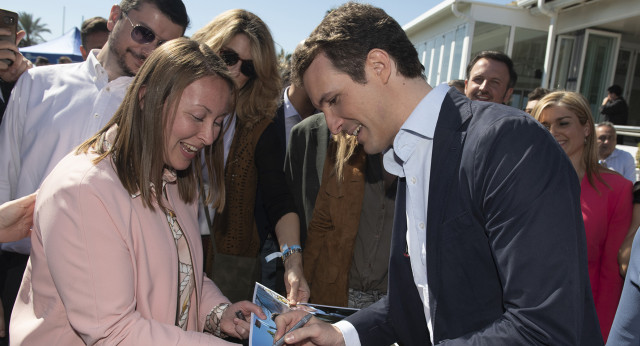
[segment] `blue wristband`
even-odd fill
[[[295,253],[302,253],[302,249],[300,245],[293,245],[290,247],[289,247],[285,244],[283,248],[282,258],[283,262],[285,262],[287,258],[291,255]]]

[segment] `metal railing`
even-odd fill
[[[615,127],[617,135],[629,136],[636,137],[640,137],[640,126],[617,125],[616,125],[613,127]]]

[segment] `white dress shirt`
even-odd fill
[[[393,146],[384,153],[384,166],[386,171],[400,177],[406,177],[406,194],[407,242],[414,281],[423,304],[424,312],[431,339],[433,340],[432,320],[430,311],[426,256],[426,228],[433,138],[442,103],[449,89],[448,84],[444,83],[435,88],[424,97],[407,119],[394,139]],[[343,320],[335,324],[343,334],[346,345],[360,346],[360,340],[354,327],[348,322]]]
[[[628,180],[635,184],[636,178],[636,165],[635,160],[631,154],[625,151],[615,148],[611,155],[605,159],[600,161],[604,166],[617,172],[624,176]]]
[[[302,119],[298,112],[292,104],[289,99],[288,94],[289,86],[284,91],[284,96],[283,100],[284,108],[284,115],[286,135],[285,137],[286,139],[285,148],[288,148],[289,144],[290,134],[292,128],[302,120]]]
[[[121,77],[109,82],[107,71],[101,66],[96,57],[99,50],[93,50],[85,61],[80,63],[52,65],[29,69],[21,76],[12,92],[0,129],[0,204],[29,194],[37,190],[46,176],[64,156],[103,127],[111,118],[121,103],[132,77]],[[2,245],[3,250],[29,254],[30,242],[28,238],[21,241]]]

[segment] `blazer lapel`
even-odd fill
[[[431,300],[431,316],[435,316],[437,307],[439,287],[437,277],[439,277],[437,263],[439,249],[439,239],[445,230],[441,227],[450,198],[460,196],[453,196],[458,192],[451,191],[458,186],[457,182],[463,145],[465,139],[468,121],[471,117],[470,100],[455,90],[450,89],[443,102],[435,130],[432,153],[431,174],[429,190],[427,217],[427,269],[429,289],[434,296]]]

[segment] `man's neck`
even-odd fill
[[[434,89],[422,78],[401,78],[395,82],[399,84],[397,90],[396,95],[390,95],[391,99],[397,100],[394,106],[395,108],[401,116],[402,120],[401,124],[405,122],[421,101],[425,98],[427,94]]]
[[[599,154],[599,159],[601,160],[605,160],[609,158],[610,156],[611,158],[611,156],[615,150],[615,148],[613,151],[609,152],[606,156],[602,155],[601,157]]]
[[[117,61],[117,57],[112,53],[109,47],[109,41],[99,51],[96,57],[101,66],[107,71],[108,79],[110,82],[124,75]]]

